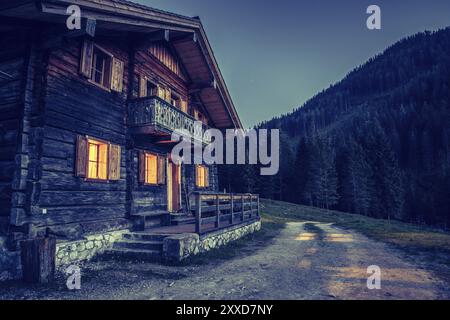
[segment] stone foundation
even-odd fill
[[[213,249],[220,247],[254,232],[259,231],[261,227],[261,220],[253,221],[243,225],[234,226],[201,236],[197,234],[178,234],[164,238],[163,243],[163,259],[168,262],[178,262],[184,260],[189,257],[197,254],[206,252]]]
[[[21,269],[21,265],[20,252],[18,251],[10,252],[6,247],[6,237],[0,237],[0,281],[3,281],[13,279],[20,279],[22,274]]]
[[[81,240],[68,242],[62,242],[57,244],[56,253],[56,268],[88,260],[112,247],[113,243],[121,239],[124,233],[128,232],[128,230],[120,230],[118,231],[110,232],[97,235],[90,235]]]

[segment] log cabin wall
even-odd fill
[[[90,82],[79,74],[80,66],[82,39],[71,39],[61,48],[51,53],[48,63],[47,85],[45,99],[45,117],[43,129],[42,155],[40,159],[41,174],[38,184],[39,194],[31,204],[31,222],[39,229],[49,226],[53,232],[72,238],[77,238],[84,234],[121,228],[127,225],[126,214],[126,155],[125,151],[126,131],[126,89],[119,93],[105,90]],[[98,182],[87,181],[83,178],[75,176],[76,144],[78,135],[89,136],[121,146],[120,178],[118,181]],[[127,83],[127,48],[103,39],[95,39],[95,43],[124,62],[124,89]],[[47,209],[47,214],[43,214],[42,209]]]
[[[145,151],[157,154],[166,155],[171,151],[162,146],[158,146],[143,139],[135,139],[133,148],[127,150],[128,167],[127,171],[128,177],[128,199],[130,202],[129,214],[147,213],[153,211],[163,211],[167,210],[167,184],[155,185],[147,185],[140,182],[138,178],[139,172],[139,155],[140,151]]]
[[[176,75],[150,55],[148,50],[141,50],[131,55],[127,41],[113,41],[99,37],[95,38],[95,43],[124,62],[123,89],[121,93],[105,90],[90,82],[79,74],[83,38],[66,39],[59,48],[48,51],[34,48],[40,41],[38,36],[31,42],[29,30],[22,35],[14,32],[14,40],[1,36],[0,69],[13,77],[8,83],[0,86],[0,160],[1,164],[0,179],[0,232],[4,233],[9,222],[19,230],[34,234],[42,234],[48,230],[69,239],[77,239],[84,235],[129,227],[130,222],[127,218],[130,214],[158,210],[165,210],[167,206],[167,185],[153,186],[143,185],[138,182],[138,152],[143,150],[168,155],[170,148],[152,143],[150,139],[138,139],[127,134],[126,114],[128,97],[137,97],[139,92],[139,76],[144,75],[154,82],[165,85],[187,99],[187,80],[182,76]],[[120,180],[116,181],[100,182],[87,181],[75,175],[76,147],[77,137],[86,135],[121,146]],[[217,170],[213,165],[210,169],[210,187],[202,189],[195,188],[195,166],[187,166],[181,170],[186,187],[180,191],[217,191]],[[129,75],[133,78],[128,89]],[[134,63],[130,66],[129,61],[134,59]]]
[[[29,51],[29,34],[27,30],[19,30],[13,34],[6,32],[0,34],[0,71],[4,72],[0,80],[0,235],[5,234],[8,226],[13,203],[12,202],[12,196],[14,189],[18,192],[21,188],[18,177],[20,174],[20,169],[16,170],[22,158],[20,146],[22,137],[22,129],[23,125],[22,118],[24,107],[24,96],[26,81],[27,54]],[[24,193],[18,193],[14,205],[19,207],[20,199],[24,199]]]

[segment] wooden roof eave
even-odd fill
[[[82,16],[86,18],[90,18],[109,23],[115,23],[123,25],[130,25],[138,28],[142,28],[142,33],[146,28],[157,29],[163,29],[191,33],[198,35],[197,42],[207,65],[213,77],[217,82],[217,91],[225,109],[231,121],[231,126],[238,128],[243,128],[236,111],[230,95],[213,53],[211,46],[207,38],[206,33],[199,19],[186,17],[174,14],[162,12],[158,10],[144,9],[135,6],[108,0],[36,0],[30,2],[40,9],[42,13],[50,15],[67,16],[66,10],[68,5],[75,4],[82,7]]]

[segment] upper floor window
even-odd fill
[[[110,79],[112,56],[103,51],[97,47],[94,47],[93,54],[93,59],[91,75],[91,80],[96,83],[106,88],[110,88]]]
[[[111,54],[94,43],[90,40],[84,40],[81,53],[80,69],[80,73],[87,78],[93,83],[107,90],[112,90],[118,92],[122,92],[123,88],[124,62],[118,59]]]
[[[170,101],[171,105],[177,107],[177,108],[181,108],[181,100],[180,96],[173,92],[171,92],[171,96]]]

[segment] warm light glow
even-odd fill
[[[88,179],[94,179],[107,180],[107,172],[108,150],[108,144],[94,140],[89,139],[88,144]]]
[[[196,183],[197,187],[206,187],[207,185],[207,170],[209,169],[204,166],[198,165],[196,167],[197,172],[196,175]]]
[[[334,242],[352,242],[353,240],[353,238],[351,234],[340,234],[334,233],[336,234],[327,234],[325,238],[325,241]]]
[[[152,184],[157,184],[157,156],[153,154],[146,154],[145,176],[145,183]]]
[[[314,233],[300,233],[295,239],[295,240],[302,241],[310,241],[315,240],[317,235]]]

